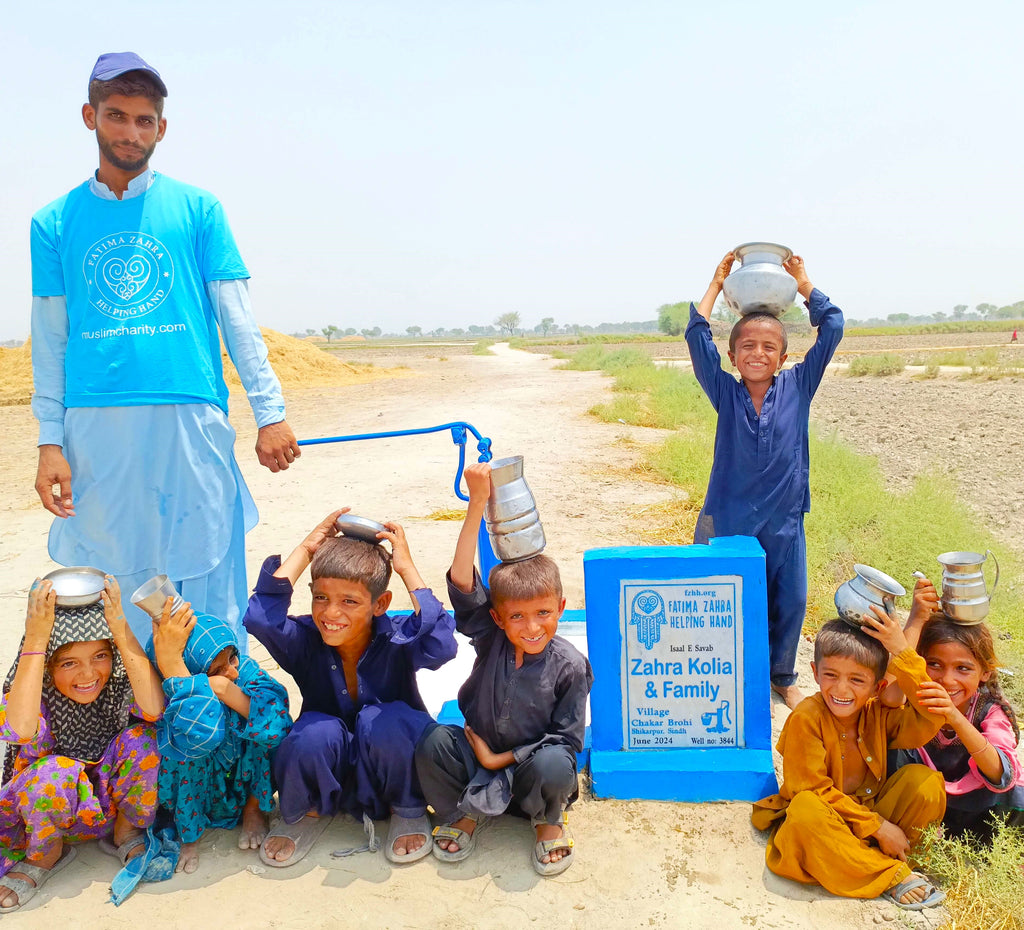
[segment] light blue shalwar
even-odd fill
[[[39,444],[60,444],[71,468],[75,517],[54,520],[49,534],[49,554],[63,565],[93,565],[118,577],[129,622],[141,642],[151,634],[151,618],[129,602],[130,593],[155,574],[166,573],[196,610],[222,618],[230,627],[243,655],[247,652],[247,636],[241,622],[248,596],[245,572],[245,533],[257,523],[258,513],[233,455],[235,433],[224,410],[212,403],[169,403],[120,406],[65,406],[65,356],[69,334],[69,315],[65,296],[34,296],[32,308],[33,412],[40,423]],[[267,350],[251,313],[245,278],[203,282],[221,337],[245,387],[258,427],[282,421],[285,415],[281,387],[267,359]],[[122,200],[144,195],[155,179],[152,170],[132,180]],[[88,183],[91,194],[106,200],[117,199],[106,185],[94,178]]]

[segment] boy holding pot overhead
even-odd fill
[[[690,307],[690,319],[685,334],[696,378],[718,413],[714,458],[706,498],[696,526],[694,542],[703,543],[716,536],[744,535],[757,537],[766,553],[769,652],[772,689],[793,709],[804,697],[796,684],[795,659],[806,608],[807,586],[803,516],[810,508],[808,452],[809,404],[842,336],[844,322],[841,310],[809,281],[801,256],[794,255],[782,266],[793,276],[809,311],[811,325],[818,329],[817,339],[802,361],[789,370],[781,370],[787,356],[787,333],[779,319],[768,313],[754,313],[741,317],[730,334],[728,355],[741,376],[739,381],[722,370],[709,322],[714,304],[732,267],[735,254],[730,251],[721,261],[699,305]]]

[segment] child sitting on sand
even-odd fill
[[[757,829],[770,830],[765,863],[773,873],[801,882],[820,884],[835,895],[859,898],[886,897],[903,908],[917,910],[938,905],[945,895],[906,864],[908,851],[926,825],[942,816],[946,798],[941,775],[922,765],[907,765],[888,776],[887,753],[890,748],[912,748],[927,742],[939,728],[940,721],[926,709],[922,697],[934,690],[923,660],[908,644],[896,618],[873,606],[860,630],[839,618],[825,623],[816,637],[813,671],[821,692],[803,700],[785,722],[777,747],[783,758],[783,783],[778,794],[755,802],[751,820]],[[908,706],[891,709],[878,700],[888,665],[909,701]]]
[[[182,843],[175,871],[194,872],[199,863],[198,843],[207,828],[231,829],[241,824],[238,848],[257,850],[267,833],[267,816],[274,804],[270,756],[291,725],[287,690],[248,656],[241,656],[229,626],[210,615],[194,613],[187,602],[172,614],[173,599],[168,597],[160,623],[155,624],[151,651],[162,675],[167,704],[158,732],[160,753],[159,806],[169,812]]]
[[[573,863],[573,843],[564,810],[578,797],[576,755],[583,747],[586,704],[593,677],[588,659],[555,633],[565,605],[557,565],[543,555],[494,567],[487,590],[474,567],[477,532],[491,490],[490,465],[479,462],[464,469],[470,499],[449,575],[449,595],[454,608],[457,630],[470,638],[478,658],[458,697],[466,726],[434,725],[424,736],[416,752],[417,769],[426,798],[445,824],[434,829],[433,854],[442,861],[457,862],[472,853],[479,829],[488,816],[502,813],[510,807],[530,819],[537,837],[531,863],[540,875],[561,873]]]
[[[16,660],[6,678],[0,716],[0,739],[7,743],[0,808],[0,912],[13,911],[30,901],[47,879],[73,861],[76,843],[110,836],[123,863],[145,852],[145,829],[152,824],[157,808],[157,743],[153,723],[164,709],[160,681],[126,622],[117,581],[108,575],[101,604],[58,608],[51,581],[36,581],[30,590],[24,637]]]
[[[265,561],[243,623],[296,683],[302,695],[302,712],[275,755],[274,766],[282,822],[272,829],[259,853],[263,862],[272,867],[287,867],[302,859],[335,813],[344,812],[367,819],[391,818],[385,854],[391,862],[409,863],[429,854],[430,823],[414,769],[413,753],[421,734],[431,722],[415,682],[418,668],[437,669],[457,654],[453,619],[424,583],[413,562],[402,526],[388,522],[377,536],[391,543],[391,555],[380,545],[353,538],[337,537],[336,521],[346,508],[328,515],[283,562],[275,555]],[[386,613],[392,596],[387,589],[393,567],[404,583],[416,611],[409,616],[393,618]],[[312,615],[288,616],[294,586],[308,565],[311,571]]]
[[[915,587],[915,605],[904,631],[908,641],[924,659],[929,677],[938,685],[921,702],[941,720],[942,728],[928,743],[918,749],[900,750],[898,764],[922,763],[944,775],[947,801],[943,824],[947,835],[960,836],[967,832],[986,842],[991,842],[994,826],[993,817],[1004,817],[1010,826],[1024,827],[1024,772],[1017,754],[1019,730],[1014,710],[1004,697],[999,684],[997,663],[991,631],[985,624],[965,625],[953,622],[942,613],[933,583],[921,578]]]
[[[783,266],[795,279],[819,336],[802,361],[789,370],[781,370],[787,356],[787,334],[780,320],[768,313],[754,313],[740,318],[729,337],[729,357],[739,372],[739,381],[722,369],[709,324],[712,309],[732,266],[735,255],[730,251],[719,265],[700,305],[690,307],[690,319],[685,333],[695,375],[718,414],[713,463],[705,500],[696,528],[694,542],[703,543],[716,536],[754,535],[765,549],[771,686],[792,709],[804,698],[796,685],[795,661],[806,608],[807,584],[803,514],[810,509],[808,447],[809,406],[843,333],[843,313],[809,281],[801,256],[792,256]]]

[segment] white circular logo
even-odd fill
[[[173,281],[173,264],[167,250],[159,240],[143,233],[126,231],[102,238],[93,244],[87,252],[83,266],[90,304],[105,315],[119,321],[134,319],[148,314],[160,306],[169,294]]]

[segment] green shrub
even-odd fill
[[[849,364],[848,375],[853,376],[873,375],[878,376],[892,375],[902,373],[905,368],[905,362],[901,356],[891,353],[887,353],[880,355],[871,355],[855,357]]]
[[[473,355],[493,355],[494,353],[490,351],[490,347],[495,344],[494,340],[486,339],[477,342],[473,347],[472,352]]]

